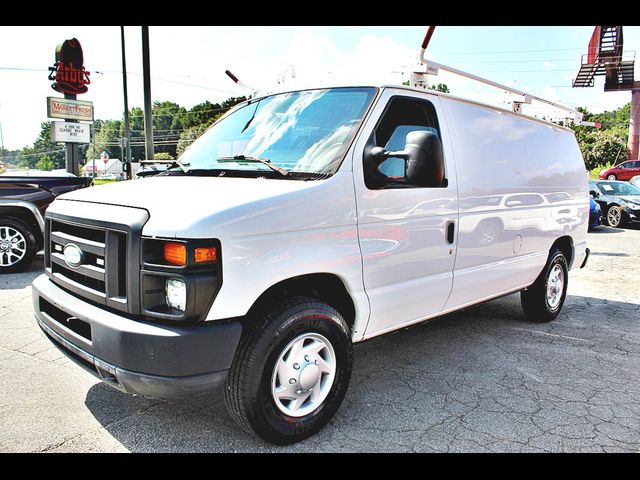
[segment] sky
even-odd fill
[[[369,27],[197,27],[150,26],[151,97],[153,101],[171,100],[187,108],[207,100],[213,103],[249,93],[232,82],[224,73],[227,68],[250,87],[267,91],[277,86],[278,79],[283,77],[287,88],[302,86],[313,80],[328,83],[354,82],[358,84],[401,83],[414,68],[426,26],[406,27],[383,26]],[[604,77],[597,77],[593,88],[570,88],[579,69],[581,56],[586,53],[593,26],[547,27],[437,26],[428,48],[427,58],[574,108],[580,105],[595,113],[618,108],[630,101],[630,92],[603,92]],[[55,46],[65,39],[78,38],[83,48],[85,68],[91,72],[89,90],[77,99],[94,102],[95,119],[121,119],[123,114],[120,26],[64,26],[12,27],[0,27],[0,122],[5,149],[13,150],[33,144],[46,117],[46,96],[63,96],[52,90],[47,68],[54,64]],[[129,108],[143,106],[141,26],[126,26],[125,31],[128,78]],[[429,77],[430,84],[446,83],[454,95],[470,98],[506,108],[512,98],[504,92],[441,71],[438,76]],[[640,49],[640,27],[624,26],[624,55]],[[524,113],[561,118],[561,112],[533,105],[524,107]]]

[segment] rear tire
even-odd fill
[[[2,217],[0,220],[0,273],[7,273],[19,271],[28,267],[32,262],[37,250],[37,242],[35,236],[30,227],[17,218],[9,217]]]
[[[331,420],[341,404],[348,388],[352,366],[352,345],[349,327],[338,311],[323,302],[305,297],[294,297],[277,303],[242,339],[225,383],[225,403],[230,414],[244,430],[274,444],[285,445],[300,441],[316,433]]]
[[[563,253],[556,247],[551,251],[548,262],[543,270],[534,283],[529,287],[521,292],[521,302],[524,313],[528,320],[541,323],[549,322],[553,320],[557,317],[561,310],[565,300],[568,283],[568,267],[566,259]]]

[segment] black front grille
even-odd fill
[[[46,237],[45,266],[54,282],[69,291],[95,303],[115,308],[122,311],[131,312],[128,302],[130,287],[127,273],[128,257],[128,235],[126,231],[117,229],[110,225],[91,224],[87,225],[65,219],[47,218],[45,233]],[[75,244],[82,252],[81,262],[77,265],[70,264],[65,257],[65,248],[70,244]]]
[[[76,283],[84,286],[98,294],[104,294],[106,290],[105,285],[105,281],[90,277],[79,272],[65,267],[58,263],[52,263],[52,272],[54,275],[63,276]]]

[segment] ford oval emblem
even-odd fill
[[[83,260],[84,255],[82,250],[76,245],[72,243],[68,243],[64,248],[63,253],[65,261],[68,265],[75,268],[81,265]]]

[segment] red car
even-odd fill
[[[636,175],[640,175],[640,160],[629,160],[608,169],[604,170],[599,173],[599,178],[602,180],[621,180],[625,181],[629,180]]]

